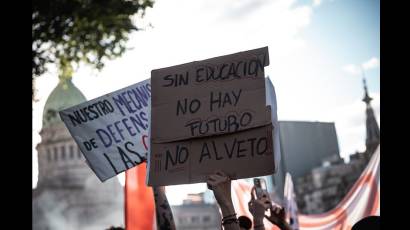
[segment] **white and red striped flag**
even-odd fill
[[[352,188],[340,203],[332,210],[323,214],[307,215],[298,214],[299,230],[350,230],[355,223],[368,216],[380,216],[380,145],[373,155],[368,165]],[[232,182],[233,193],[232,194],[235,209],[239,215],[245,215],[252,219],[252,216],[247,207],[247,203],[249,202],[252,185],[242,180]],[[271,224],[265,219],[264,223],[266,229],[279,229]]]
[[[301,230],[331,230],[329,229],[346,230],[351,229],[353,225],[362,219],[368,216],[380,216],[380,145],[374,153],[368,165],[352,188],[340,203],[332,210],[323,214],[311,215],[299,215],[299,224]]]

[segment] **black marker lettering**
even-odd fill
[[[204,156],[207,156],[210,160],[211,158],[211,153],[210,155],[209,150],[206,142],[204,142],[202,147],[201,154],[200,158],[199,163],[201,163]]]
[[[119,174],[119,173],[112,162],[111,161],[109,157],[108,157],[106,153],[103,153],[104,157],[106,158],[110,165],[113,169],[116,175]]]

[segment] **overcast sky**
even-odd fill
[[[150,77],[150,70],[266,46],[269,46],[270,64],[264,71],[270,77],[276,89],[279,120],[329,121],[335,122],[341,156],[346,157],[356,151],[365,149],[365,105],[361,100],[363,96],[362,74],[360,68],[364,70],[377,119],[380,125],[380,2],[375,0],[272,0],[194,0],[156,0],[153,9],[147,10],[145,18],[136,22],[146,29],[133,34],[128,44],[132,49],[120,58],[107,63],[105,68],[99,72],[82,65],[73,76],[73,82],[83,93],[88,100],[141,81]],[[52,66],[49,72],[36,80],[38,102],[33,103],[33,188],[37,182],[37,159],[35,147],[40,141],[41,118],[46,99],[58,82],[57,71]],[[203,184],[191,186],[172,186],[168,191],[170,203],[175,204],[180,203],[186,191],[197,192],[206,189]]]

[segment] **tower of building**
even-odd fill
[[[378,146],[380,142],[380,131],[371,103],[372,98],[369,96],[366,81],[364,77],[363,78],[364,92],[365,94],[363,100],[366,104],[366,151],[368,154],[372,154],[376,149]]]
[[[377,148],[380,142],[380,130],[372,107],[370,103],[372,99],[369,95],[367,86],[364,76],[363,78],[364,96],[363,101],[366,105],[366,141],[365,139],[366,149],[364,152],[357,152],[354,154],[350,155],[350,160],[347,164],[343,160],[338,162],[329,162],[320,167],[313,168],[310,173],[304,176],[301,180],[297,181],[298,205],[302,213],[311,214],[316,214],[326,212],[335,207],[346,195],[363,172],[370,160],[372,155]]]

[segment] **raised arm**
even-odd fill
[[[225,173],[221,172],[217,172],[214,174],[209,176],[207,182],[208,189],[212,190],[217,201],[221,209],[223,218],[222,221],[222,225],[225,230],[240,230],[239,223],[234,208],[231,196],[231,181],[229,177]]]
[[[249,210],[253,216],[253,226],[254,230],[263,230],[265,229],[264,225],[263,220],[265,216],[265,211],[266,209],[263,201],[256,199],[255,200],[253,195],[252,194],[252,198],[248,205]]]
[[[248,204],[249,210],[252,213],[254,221],[254,230],[265,230],[263,222],[264,216],[273,224],[277,226],[282,230],[292,230],[292,229],[285,219],[285,212],[284,208],[274,203],[272,203],[268,197],[264,196],[259,199],[256,198],[253,192],[255,188],[252,188],[251,195],[251,200]],[[269,210],[270,216],[265,215],[265,210]]]
[[[161,186],[162,187],[153,187],[154,196],[156,213],[157,228],[160,230],[174,230],[176,229],[171,209],[167,200],[165,192],[165,187]]]

